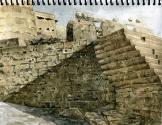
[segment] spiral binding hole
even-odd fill
[[[161,0],[152,0],[154,1],[148,0],[31,0],[31,3],[30,0],[16,0],[16,2],[13,2],[13,0],[0,0],[0,5],[60,5],[58,6],[63,5],[82,5],[80,6],[85,5],[111,5],[109,6],[117,5],[115,6],[124,5],[139,5],[137,6],[141,5],[145,6],[146,5],[162,5]]]

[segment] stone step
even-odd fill
[[[127,95],[131,93],[135,93],[133,94],[137,96],[140,95],[144,95],[142,96],[147,95],[148,95],[149,92],[151,94],[152,91],[153,93],[158,91],[161,90],[162,85],[160,81],[158,82],[149,83],[139,84],[133,84],[135,85],[128,84],[124,86],[120,87],[117,87],[116,90],[116,94],[120,94],[122,97],[122,95],[126,95],[127,93]],[[121,100],[120,96],[116,101],[117,101]]]
[[[141,64],[145,62],[145,58],[143,57],[135,57],[127,60],[114,62],[107,64],[101,66],[101,69],[105,70],[103,71],[108,70],[117,69],[125,67],[134,65]]]
[[[141,92],[145,92],[146,94],[146,91],[150,91],[149,92],[155,89],[160,89],[158,88],[162,87],[162,84],[159,82],[155,82],[157,83],[153,83],[141,84],[136,84],[132,87],[135,88],[133,90],[131,86],[130,88],[128,87],[127,89],[126,86],[124,90],[123,87],[121,90],[119,87],[119,90],[118,88],[116,92],[118,93],[122,93],[125,94],[127,92],[131,92],[131,91],[135,93],[139,93],[138,94]]]
[[[102,44],[102,41],[107,40],[113,39],[117,39],[119,37],[124,35],[125,37],[124,30],[125,29],[121,29],[121,30],[116,31],[108,35],[101,37],[100,36],[100,40],[99,38],[96,42]]]
[[[155,64],[151,63],[149,63],[150,67],[156,70],[156,69],[161,70],[162,70],[162,65]]]
[[[97,50],[95,51],[97,55],[98,54],[103,53],[109,51],[110,51],[121,48],[122,47],[130,45],[130,41],[128,39],[127,41],[123,41],[116,43],[111,44],[113,45],[107,46],[103,49],[99,50]]]
[[[99,59],[103,59],[107,57],[108,57],[118,54],[125,53],[123,52],[128,52],[129,54],[129,51],[135,50],[135,46],[127,45],[129,46],[125,46],[118,49],[107,52],[99,54],[98,54],[95,56]]]
[[[105,48],[103,47],[108,46],[116,42],[126,41],[124,40],[126,40],[125,36],[119,36],[113,39],[106,39],[103,41],[101,42],[103,43],[97,43],[96,47],[95,45],[95,50],[99,50]]]
[[[145,77],[134,79],[121,81],[119,82],[112,82],[112,84],[114,84],[116,88],[121,88],[132,85],[134,85],[138,84],[136,85],[141,84],[148,84],[149,85],[151,83],[160,83],[161,82],[158,76],[156,75],[152,75],[154,76]]]
[[[140,51],[141,56],[148,57],[149,58],[156,59],[156,56],[150,53],[146,53],[142,52],[139,50],[137,51]]]
[[[155,58],[157,54],[158,56],[159,57],[157,58],[162,59],[162,55],[161,57],[162,53],[162,52],[157,50],[154,50],[151,48],[142,47],[138,46],[135,46],[135,47],[138,51],[139,49],[141,53],[147,53],[154,56]],[[152,52],[154,51],[154,53]]]
[[[124,52],[126,53],[119,54],[109,57],[108,57],[104,59],[102,59],[98,61],[101,65],[113,62],[127,60],[133,57],[139,57],[140,55],[139,51],[133,50],[135,51]]]
[[[139,64],[135,65],[122,68],[112,70],[104,71],[103,72],[104,75],[111,76],[118,74],[123,74],[131,72],[140,70],[145,69],[149,69],[150,68],[148,64],[144,63],[143,64]]]
[[[156,59],[156,56],[153,54],[149,52],[142,52],[140,50],[136,49],[139,51],[140,51],[140,54],[143,56],[152,58]]]
[[[148,48],[149,50],[149,48],[159,51],[162,49],[162,47],[159,47],[159,45],[155,45],[151,44],[143,43],[141,41],[133,40],[135,39],[130,39],[132,45],[139,46],[139,47]]]
[[[161,80],[162,80],[162,75],[158,75]]]
[[[162,75],[162,70],[156,69],[154,69],[155,73],[158,75]]]
[[[157,59],[153,58],[146,56],[145,57],[146,62],[153,64],[155,64],[159,65],[159,59]]]
[[[153,49],[145,49],[141,47],[137,47],[136,45],[135,48],[136,48],[141,51],[140,52],[142,56],[145,56],[148,62],[155,63],[155,64],[160,64],[162,60],[162,56],[161,55],[159,55],[160,54],[156,49],[155,52],[153,53]],[[155,60],[153,61],[153,60]],[[158,53],[158,54],[157,53]],[[162,54],[162,53],[161,54]]]
[[[134,71],[136,72],[131,72],[123,74],[119,74],[111,76],[104,75],[104,79],[115,82],[120,82],[121,81],[134,79],[138,78],[151,76],[155,75],[155,73],[153,69],[143,69],[145,70]]]
[[[162,39],[161,38],[154,35],[148,34],[150,35],[144,34],[136,34],[135,32],[127,31],[129,32],[125,31],[125,34],[127,38],[138,39],[136,40],[141,40],[141,37],[145,37],[146,40],[144,41],[152,44],[153,43],[154,44],[158,44],[156,45],[162,46]]]

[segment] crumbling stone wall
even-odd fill
[[[43,37],[48,37],[46,38],[51,37],[55,38],[57,37],[56,30],[56,21],[57,23],[56,17],[52,14],[40,12],[34,12],[36,25],[37,33],[38,36]]]
[[[87,45],[91,43],[91,41],[85,41],[65,42],[58,42],[58,44],[56,40],[56,44],[55,42],[51,43],[47,43],[35,45],[30,45],[26,47],[22,47],[16,46],[10,48],[10,47],[6,46],[0,49],[0,88],[1,86],[0,95],[2,101],[9,93],[16,92],[23,87],[45,73],[49,69],[53,66],[57,65],[63,61],[65,59],[70,57],[73,53],[82,49]]]
[[[118,19],[113,18],[115,19],[111,20],[105,20],[101,21],[101,28],[100,26],[101,30],[100,28],[101,32],[101,36],[105,36],[121,29],[123,29],[123,28],[135,33],[135,31],[138,35],[138,33],[145,34],[153,35],[154,34],[152,30],[147,27],[147,26],[143,24],[143,22],[137,19],[136,20],[129,18],[131,19],[127,19],[129,20],[125,22],[119,22]]]
[[[101,26],[101,35],[104,36],[105,36],[119,30],[123,28],[123,24],[122,26],[119,22],[116,21],[118,20],[111,20],[113,21],[109,20],[105,20],[107,21],[102,21]]]
[[[23,6],[10,5],[6,6],[0,6],[0,19],[1,17],[0,26],[1,31],[0,34],[0,40],[7,39],[15,38],[19,38],[19,45],[21,46],[25,46],[27,41],[32,39],[36,37],[36,27],[35,22],[34,13],[31,6]]]
[[[73,20],[75,21],[70,21],[67,26],[67,41],[71,41],[82,40],[82,41],[86,40],[90,41],[89,40],[95,41],[97,38],[96,29],[95,25],[91,22],[82,20]]]
[[[16,93],[12,93],[11,97],[9,97],[6,101],[12,102],[20,104],[38,107],[49,107],[54,109],[60,111],[66,108],[78,108],[82,111],[95,111],[97,112],[100,108],[105,106],[109,109],[114,109],[114,90],[113,86],[110,86],[108,81],[102,78],[101,74],[102,74],[101,68],[96,58],[94,50],[94,45],[92,44],[82,50],[73,54],[73,56],[47,71],[46,74],[39,76],[38,78],[21,89]]]

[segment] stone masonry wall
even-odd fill
[[[113,94],[114,88],[108,84],[110,83],[101,77],[101,72],[102,74],[101,68],[97,61],[94,50],[94,45],[91,44],[82,50],[73,54],[73,56],[47,71],[47,73],[38,77],[37,79],[30,83],[26,86],[19,90],[19,92],[14,93],[5,101],[26,105],[38,107],[49,107],[60,111],[66,108],[78,108],[82,111],[98,111],[101,107],[106,106],[110,109],[114,109],[114,100],[115,98]]]
[[[81,20],[79,20],[75,19],[77,20],[69,21],[69,23],[67,25],[67,41],[71,41],[82,40],[89,40],[87,41],[91,40],[95,41],[97,39],[96,28],[93,22]]]
[[[35,22],[34,13],[31,6],[23,6],[9,5],[7,6],[0,6],[0,20],[1,18],[0,25],[0,30],[1,28],[0,36],[0,40],[15,38],[19,38],[19,45],[21,46],[25,46],[29,40],[36,38],[36,26]]]
[[[0,51],[0,88],[1,86],[0,95],[0,99],[2,100],[7,97],[9,93],[20,91],[18,90],[23,87],[27,84],[36,79],[41,75],[45,73],[48,69],[51,69],[51,67],[57,65],[62,62],[65,58],[69,58],[73,53],[80,50],[86,46],[87,45],[91,43],[91,40],[90,42],[84,41],[76,41],[74,42],[70,42],[66,43],[62,42],[57,43],[33,45],[30,45],[26,47],[20,47],[16,46],[11,48],[5,47],[7,48],[1,48]]]

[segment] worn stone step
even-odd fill
[[[104,71],[107,70],[117,69],[125,67],[134,65],[141,64],[145,62],[145,57],[135,57],[127,60],[114,62],[107,64],[101,66],[101,67]]]
[[[122,95],[126,95],[127,92],[127,94],[131,93],[134,93],[135,97],[136,96],[140,94],[142,95],[150,93],[151,95],[151,92],[156,93],[158,92],[156,91],[161,91],[161,89],[162,85],[160,81],[158,82],[149,83],[145,84],[146,83],[142,84],[137,84],[131,85],[131,84],[120,87],[117,87],[116,90],[116,94],[120,94],[122,97]],[[118,99],[119,100],[121,100],[120,96]]]
[[[126,30],[124,32],[127,38],[138,39],[136,40],[141,40],[141,37],[145,37],[145,42],[156,44],[160,46],[162,46],[162,39],[159,37],[154,35],[148,34],[150,35],[146,34],[142,33],[144,34],[138,34],[140,33],[133,32],[129,30],[130,31]]]
[[[125,37],[124,30],[125,29],[121,29],[121,30],[116,31],[108,35],[101,37],[100,36],[100,40],[99,38],[96,42],[100,44],[103,44],[101,43],[105,40],[113,39],[117,39],[119,37],[124,35]]]
[[[154,42],[150,41],[152,42],[146,41],[144,41],[140,39],[132,38],[128,38],[128,37],[126,38],[130,39],[131,43],[137,45],[142,46],[140,47],[150,48],[154,48],[158,50],[162,48],[162,46],[161,48],[162,44],[158,44],[153,41]]]
[[[156,69],[154,69],[155,73],[159,75],[162,75],[162,70]]]
[[[152,48],[153,49],[151,45],[149,47],[145,46],[136,46],[137,49],[139,49],[143,51],[147,51],[150,52],[148,51],[152,52]],[[162,54],[162,52],[158,50],[155,51],[159,53]],[[158,48],[159,48],[159,47],[158,46]]]
[[[149,52],[142,52],[140,50],[136,49],[139,51],[140,51],[140,54],[143,56],[152,58],[156,59],[156,56],[153,54]]]
[[[131,85],[124,88],[126,89],[121,88],[123,89],[118,88],[120,89],[116,89],[118,90],[115,92],[119,93],[123,93],[123,94],[127,92],[131,92],[139,94],[141,92],[145,92],[146,94],[146,91],[150,91],[149,92],[155,89],[160,89],[158,88],[162,89],[159,87],[162,87],[162,84],[159,82],[155,82],[157,83],[153,83],[141,84],[135,84],[135,85],[131,87],[130,88]],[[133,87],[133,89],[131,88]]]
[[[107,52],[104,52],[100,54],[98,54],[95,56],[99,59],[103,59],[107,57],[113,56],[117,54],[122,54],[120,53],[128,52],[129,53],[131,51],[135,50],[135,46],[127,45],[129,46],[125,46],[118,49]]]
[[[151,63],[149,63],[150,67],[156,70],[156,69],[161,70],[162,70],[162,65],[155,64]]]
[[[99,43],[95,46],[95,50],[99,50],[105,48],[103,47],[108,46],[116,42],[126,41],[124,40],[126,40],[125,36],[119,36],[117,37],[116,37],[112,39],[106,39],[103,41],[101,42],[103,43]]]
[[[130,41],[129,40],[123,41],[116,43],[111,44],[113,45],[107,46],[103,49],[99,50],[96,50],[95,53],[98,54],[110,51],[121,48],[122,47],[130,45]]]
[[[115,82],[117,82],[127,80],[138,78],[151,76],[155,75],[155,73],[153,69],[143,69],[145,70],[141,70],[127,73],[123,74],[119,74],[111,76],[103,75],[104,77],[104,79],[109,80]]]
[[[131,72],[140,70],[145,69],[149,69],[150,68],[148,64],[146,63],[142,63],[144,64],[139,64],[135,65],[122,68],[116,69],[105,71],[103,71],[103,74],[108,76],[112,76],[118,74],[123,74]]]
[[[159,77],[156,75],[154,75],[152,76],[139,78],[135,79],[127,80],[116,82],[112,82],[113,85],[115,85],[115,87],[119,89],[120,88],[127,86],[131,86],[130,85],[133,87],[132,85],[141,84],[148,84],[149,85],[151,83],[159,83],[160,81]]]
[[[121,54],[113,55],[115,56],[108,57],[104,59],[102,59],[98,61],[101,65],[109,63],[118,61],[127,60],[133,57],[139,57],[140,56],[140,52],[135,50],[127,52]]]
[[[158,75],[161,80],[162,80],[162,75]]]
[[[145,56],[146,62],[153,64],[155,64],[159,65],[160,64],[159,59],[157,59]]]
[[[139,47],[148,48],[154,49],[158,51],[160,51],[162,48],[162,47],[159,47],[159,45],[155,45],[144,43],[140,42],[142,41],[136,41],[138,40],[131,39],[130,42],[131,40],[131,44]]]
[[[140,50],[141,54],[143,53],[147,55],[149,54],[150,57],[151,55],[151,57],[154,56],[154,57],[158,56],[158,59],[162,59],[162,55],[161,57],[162,53],[162,52],[157,50],[155,50],[151,48],[148,48],[137,46],[134,47],[138,50]],[[153,51],[154,51],[154,52],[153,53]],[[148,53],[148,54],[147,54],[147,53]]]

